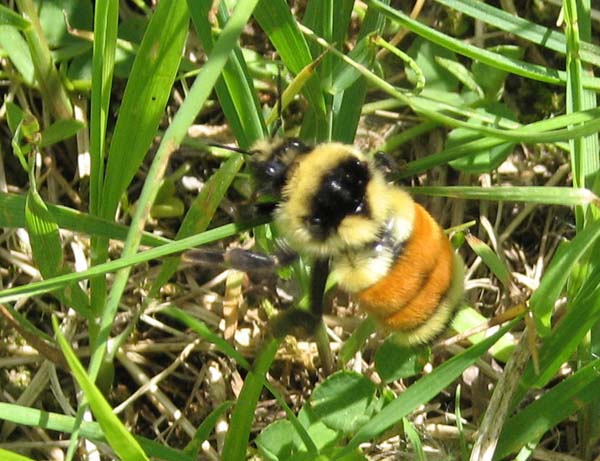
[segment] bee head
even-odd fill
[[[281,194],[281,198],[275,213],[275,221],[279,229],[287,238],[293,248],[319,256],[333,256],[344,248],[361,246],[374,241],[388,214],[388,200],[385,193],[385,181],[382,175],[368,158],[351,146],[338,143],[323,143],[295,158],[293,167],[288,170]]]

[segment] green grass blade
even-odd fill
[[[439,3],[499,29],[564,55],[567,41],[564,34],[502,10],[486,3],[475,0],[435,0]],[[583,61],[600,66],[600,47],[591,43],[581,42],[580,55]]]
[[[504,426],[495,452],[494,459],[502,459],[517,451],[528,443],[536,440],[552,429],[559,423],[575,413],[583,406],[597,399],[600,382],[600,360],[595,360],[561,382],[509,419]]]
[[[417,137],[430,132],[438,126],[438,123],[433,121],[425,121],[406,129],[399,133],[388,137],[382,145],[377,148],[384,152],[390,152],[396,149],[400,146]]]
[[[341,49],[340,44],[344,42],[352,9],[352,3],[345,0],[328,0],[324,1],[314,0],[308,1],[302,22],[330,43],[334,43]],[[325,117],[321,123],[321,114],[309,106],[302,125],[301,136],[311,138],[320,141],[328,141],[332,139],[333,121],[337,116],[338,110],[333,104],[333,98],[328,94],[323,94],[325,105]],[[333,88],[334,64],[341,64],[337,58],[330,53],[325,53],[322,58],[313,81],[320,81],[320,88],[333,89],[328,92],[334,92],[338,90]],[[308,44],[312,56],[320,56],[320,51],[317,44],[310,42]],[[352,51],[359,51],[363,46],[358,46]]]
[[[52,217],[56,222],[59,228],[66,229],[94,237],[102,237],[119,240],[125,240],[129,227],[107,220],[86,214],[70,208],[57,205],[45,204]],[[0,227],[9,228],[18,228],[25,227],[26,223],[25,216],[26,196],[13,194],[0,193]],[[157,246],[171,242],[168,239],[145,232],[142,238],[142,245]]]
[[[44,411],[15,404],[0,402],[0,419],[20,424],[42,428],[61,432],[70,433],[74,428],[75,417]],[[90,439],[99,441],[104,440],[102,431],[98,423],[92,422],[83,422],[81,426],[83,436]]]
[[[76,282],[119,270],[137,264],[187,250],[195,246],[199,246],[223,239],[268,222],[271,218],[259,218],[253,221],[242,224],[229,224],[168,244],[113,261],[95,266],[85,271],[57,276],[46,280],[31,283],[27,285],[6,289],[0,291],[0,302],[7,302],[35,295],[50,292],[62,288]]]
[[[372,317],[368,317],[362,321],[356,329],[352,333],[350,337],[346,339],[340,351],[339,356],[340,363],[344,366],[348,363],[363,346],[376,329],[377,327],[376,322]]]
[[[33,256],[43,277],[46,278],[54,276],[61,272],[63,261],[63,254],[58,225],[49,211],[41,197],[35,188],[35,183],[33,182],[27,196],[25,210],[25,218]],[[32,182],[34,179],[32,174],[31,176]]]
[[[251,370],[251,365],[244,356],[240,353],[228,342],[219,335],[215,333],[203,322],[197,319],[178,308],[173,307],[169,307],[161,310],[162,313],[184,324],[185,325],[206,341],[213,345],[219,350],[234,360],[239,365],[248,370]]]
[[[592,204],[600,205],[600,198],[588,189],[575,189],[567,187],[533,186],[494,186],[485,188],[470,186],[422,186],[409,188],[410,192],[415,195],[442,196],[455,198],[479,200],[508,201],[567,206],[582,206]]]
[[[424,115],[435,121],[454,127],[461,127],[469,129],[477,133],[506,140],[514,140],[520,142],[553,142],[575,138],[600,131],[600,119],[596,118],[599,111],[595,109],[559,117],[558,126],[556,119],[545,120],[541,122],[532,123],[521,128],[506,130],[494,128],[488,126],[471,123],[454,117],[448,116],[445,112],[465,114],[465,110],[450,104],[413,95],[399,90],[360,64],[355,62],[347,56],[337,50],[309,29],[300,25],[301,30],[309,37],[359,71],[374,85],[409,106],[416,112]],[[549,127],[561,126],[568,119],[570,123],[574,120],[569,117],[575,117],[584,120],[579,127],[548,131]],[[545,132],[538,131],[540,125],[548,127]],[[477,116],[477,111],[470,111],[469,115]],[[456,148],[462,148],[462,144]]]
[[[473,73],[462,64],[459,62],[439,56],[435,58],[436,62],[447,70],[453,75],[467,88],[477,94],[478,98],[483,99],[485,95],[481,87],[477,83],[473,75]]]
[[[43,130],[41,134],[42,138],[39,147],[44,148],[65,140],[75,136],[79,130],[85,126],[83,122],[73,119],[60,119]]]
[[[443,165],[453,160],[488,149],[503,143],[505,139],[491,137],[479,138],[457,146],[445,149],[441,152],[427,156],[409,163],[403,167],[397,175],[398,179],[410,177],[439,165]],[[600,111],[596,108],[572,114],[568,114],[545,120],[528,124],[517,130],[513,129],[507,132],[519,132],[521,136],[528,132],[529,142],[547,142],[546,133],[550,132],[557,133],[565,126],[591,123],[595,126],[587,125],[591,128],[590,132],[596,131],[595,122],[600,115]],[[567,136],[562,139],[571,139]],[[477,127],[472,127],[475,132]],[[575,133],[574,129],[571,133]]]
[[[563,0],[563,7],[566,30],[565,34],[567,41],[567,114],[597,107],[597,94],[584,88],[584,77],[594,74],[591,69],[584,69],[581,58],[582,40],[591,41],[592,32],[590,17],[591,2],[587,0]],[[571,140],[571,167],[574,187],[589,187],[595,190],[600,190],[600,162],[598,134]],[[597,400],[582,409],[578,416],[579,420],[580,453],[583,458],[591,458],[593,449],[600,437],[600,404]],[[598,270],[596,259],[600,246],[598,243],[590,252],[589,257],[582,259],[578,269],[571,274],[569,295],[573,296],[576,287],[588,285]],[[577,352],[578,366],[584,365],[595,357],[595,353],[600,347],[600,337],[597,323],[591,333],[582,339]],[[577,230],[583,229],[600,219],[600,211],[597,207],[592,208],[580,206],[575,209]]]
[[[493,67],[527,78],[547,83],[559,85],[564,83],[567,77],[565,72],[539,65],[532,64],[470,45],[463,41],[451,37],[410,18],[402,12],[393,9],[377,0],[370,0],[366,2],[383,12],[387,17],[422,37],[455,52]],[[586,87],[600,90],[600,79],[588,77],[584,79]]]
[[[58,275],[64,272],[62,243],[59,234],[59,227],[53,215],[49,212],[48,208],[35,188],[35,179],[32,173],[30,177],[31,188],[28,193],[25,206],[25,221],[34,260],[43,277],[47,279]],[[74,284],[69,291],[55,293],[59,300],[72,307],[88,319],[90,314],[89,305],[89,300],[86,294],[80,286]]]
[[[600,235],[600,223],[596,223],[578,234],[568,245],[565,251],[559,251],[554,257],[543,278],[539,287],[532,296],[530,302],[531,309],[533,313],[538,333],[543,337],[550,333],[552,311],[556,300],[563,290],[574,266],[585,256],[596,243]]]
[[[530,365],[523,374],[521,385],[522,392],[532,387],[542,388],[554,377],[560,366],[569,360],[580,345],[583,338],[600,319],[600,290],[596,286],[589,294],[578,296],[572,303],[567,312],[550,335],[545,340],[539,355],[539,373]],[[596,280],[596,285],[600,282]]]
[[[460,333],[479,327],[487,322],[489,319],[482,315],[480,312],[469,306],[461,306],[451,323],[451,328]],[[489,349],[489,354],[499,361],[506,363],[510,359],[511,355],[515,349],[515,337],[511,333],[507,333]],[[469,336],[468,341],[473,344],[477,343],[485,339],[487,332],[484,332]]]
[[[40,410],[19,405],[0,402],[0,419],[24,425],[55,431],[67,433],[72,433],[75,429],[76,425],[76,421],[74,417],[64,415]],[[170,461],[193,461],[197,459],[182,452],[143,437],[135,436],[135,438],[139,443],[147,454],[153,457]],[[107,442],[99,424],[95,422],[85,422],[81,422],[80,435],[93,441],[102,442]]]
[[[106,127],[109,111],[118,27],[118,0],[109,0],[104,2],[99,2],[95,4],[93,53],[92,62],[92,80],[90,118],[90,156],[91,166],[90,189],[90,212],[94,215],[99,215],[104,175],[104,163],[106,148]]]
[[[188,13],[184,0],[174,0],[170,2],[160,2],[147,27],[131,71],[110,145],[102,191],[101,216],[108,218],[112,217],[122,195],[137,171],[150,146],[155,135],[179,67],[183,47],[187,33]]]
[[[298,29],[296,21],[286,3],[280,0],[261,0],[254,11],[254,15],[261,27],[267,34],[291,72],[298,73],[313,60],[307,44],[303,36]]]
[[[505,288],[508,288],[511,280],[511,275],[509,270],[506,265],[492,249],[484,242],[472,235],[467,235],[466,240],[469,245],[476,255],[477,255],[482,259],[484,263],[499,280]]]
[[[209,225],[218,207],[243,163],[243,158],[241,154],[235,154],[231,156],[207,182],[194,200],[182,222],[175,239],[184,238],[205,231]],[[149,298],[155,297],[161,288],[169,279],[178,267],[180,259],[179,257],[174,257],[167,260],[156,277],[149,292]]]
[[[205,417],[191,440],[184,449],[184,452],[195,459],[199,459],[199,453],[202,443],[209,438],[217,423],[219,418],[223,416],[228,409],[233,405],[233,401],[225,401],[211,411],[209,415]]]
[[[102,191],[105,177],[105,158],[108,144],[107,127],[114,70],[119,16],[118,0],[109,0],[95,4],[94,25],[94,39],[92,47],[92,85],[90,99],[90,174],[89,211],[92,216],[101,217],[101,209],[103,201]],[[100,276],[90,281],[90,296],[92,311],[97,318],[106,299],[106,280]],[[93,236],[91,242],[91,265],[103,263],[107,258],[108,248],[108,240],[99,236]],[[97,334],[95,320],[90,325],[90,337],[93,341]],[[69,451],[72,452],[74,445],[74,438]],[[109,216],[109,220],[113,221],[113,216]]]
[[[35,70],[32,57],[26,41],[18,30],[14,27],[7,25],[0,25],[0,46],[7,55],[10,60],[19,73],[26,84],[32,86],[35,82]]]
[[[0,456],[3,460],[8,461],[33,461],[33,459],[25,456],[20,455],[16,453],[0,448]]]
[[[25,29],[31,26],[30,22],[4,5],[0,5],[0,26],[11,26],[18,29]]]
[[[353,143],[364,104],[365,98],[367,91],[367,82],[364,77],[360,77],[340,95],[335,95],[334,107],[339,107],[336,116],[333,120],[332,139],[340,142]],[[376,33],[381,32],[384,26],[384,18],[377,11],[372,8],[368,8],[359,33],[357,37],[359,41],[365,40],[369,40],[368,36],[372,33]],[[375,49],[371,47],[372,59],[375,55]],[[344,63],[340,62],[339,68],[343,69]]]
[[[398,423],[408,414],[420,405],[426,403],[456,379],[464,370],[478,359],[511,328],[512,323],[501,329],[493,335],[468,349],[464,352],[443,363],[430,374],[425,376],[405,390],[400,396],[386,406],[357,432],[339,455],[349,454],[362,443],[375,438],[379,436],[392,426]]]
[[[39,21],[37,4],[32,0],[18,0],[16,3],[23,14],[26,15],[31,23],[31,27],[24,29],[23,33],[28,44],[35,70],[36,80],[42,97],[44,101],[53,117],[57,119],[66,118],[71,118],[73,112],[71,104],[59,74],[54,65],[48,44]]]
[[[183,323],[200,337],[212,344],[222,352],[234,360],[237,364],[249,371],[253,368],[242,354],[241,354],[229,343],[220,336],[216,334],[202,322],[191,316],[178,308],[169,307],[161,311],[163,313]],[[265,388],[269,390],[284,410],[289,420],[306,447],[314,447],[314,444],[306,430],[298,420],[295,414],[289,407],[285,399],[278,390],[269,383],[269,381],[263,378],[263,384]]]
[[[223,70],[222,77],[216,82],[215,89],[223,112],[241,148],[249,149],[256,140],[265,137],[267,132],[261,114],[262,112],[254,85],[240,47],[236,45],[228,61]],[[211,6],[209,2],[199,2],[191,0],[188,4],[193,22],[199,36],[208,52],[212,50],[214,43],[212,28],[208,20],[208,11]],[[219,3],[218,17],[221,24],[225,23],[227,19],[227,6],[223,3]]]
[[[222,71],[227,59],[258,0],[245,0],[238,3],[231,17],[214,47],[206,63],[198,75],[187,97],[163,137],[146,178],[133,218],[122,256],[125,258],[134,256],[140,243],[140,236],[152,205],[155,199],[170,155],[181,143],[199,111],[204,104]],[[129,278],[130,268],[126,267],[117,274],[100,321],[100,332],[94,343],[94,351],[90,364],[90,374],[95,377],[99,371],[107,346],[107,342],[122,294]]]
[[[578,17],[578,10],[586,2],[576,2],[572,0],[567,0],[564,9],[565,15],[567,46],[567,113],[572,113],[596,107],[596,95],[583,87],[584,72],[580,56],[580,33],[590,37],[590,22],[583,19],[586,15],[582,10],[581,22]],[[595,187],[595,179],[600,169],[600,156],[598,156],[598,135],[594,134],[587,137],[578,138],[571,140],[571,161],[574,187]],[[579,230],[585,225],[584,206],[576,209],[576,222]],[[586,32],[584,24],[588,24]]]
[[[567,113],[572,113],[582,110],[584,105],[584,100],[582,82],[582,73],[581,62],[579,56],[579,37],[577,19],[577,7],[573,1],[568,0],[563,3],[565,7],[563,10],[565,15],[567,46]],[[573,178],[573,185],[575,188],[584,187],[586,183],[583,168],[583,164],[586,153],[584,149],[584,138],[570,139],[571,151],[571,163]],[[579,230],[583,228],[584,224],[583,208],[576,209],[576,223]]]
[[[103,185],[100,216],[111,219],[122,196],[146,154],[155,134],[179,66],[183,47],[187,35],[188,13],[184,0],[175,0],[171,2],[161,2],[154,12],[145,30],[141,45],[136,55],[124,94],[108,155]],[[90,326],[91,349],[90,376],[96,381],[106,349],[111,327],[124,286],[127,269],[118,275],[107,298],[103,280],[93,280],[93,310],[99,320]],[[136,251],[143,228],[139,218],[152,207],[152,202],[142,200],[143,191],[125,242],[124,254],[131,254]],[[162,175],[151,169],[144,190],[156,195],[161,183]],[[99,262],[105,260],[106,248],[103,241],[98,241],[95,253]],[[164,168],[166,160],[164,156],[157,155],[153,164]],[[107,361],[106,368],[112,364]]]
[[[415,452],[415,459],[418,461],[427,461],[420,435],[413,424],[406,418],[402,418],[403,429]]]
[[[222,455],[222,459],[230,461],[242,461],[246,459],[246,452],[248,447],[250,432],[256,409],[256,405],[259,397],[263,389],[264,378],[270,367],[277,351],[280,341],[275,339],[267,339],[263,344],[256,358],[251,371],[246,375],[243,386],[238,398],[237,403],[231,417],[230,427],[235,428],[235,430],[229,430],[226,435]]]
[[[53,318],[53,325],[58,342],[62,350],[74,376],[85,395],[94,415],[98,422],[106,439],[117,455],[123,459],[134,461],[145,461],[149,459],[141,447],[129,431],[112,411],[111,407],[102,394],[87,374],[61,331],[55,318]]]
[[[271,41],[288,69],[294,74],[298,73],[313,60],[307,43],[299,29],[298,24],[292,15],[287,3],[282,0],[260,0],[254,12],[254,16]],[[303,88],[312,109],[322,116],[325,112],[325,104],[317,79],[310,79]]]

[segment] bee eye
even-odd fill
[[[339,191],[343,190],[342,184],[344,184],[341,182],[336,180],[332,180],[330,183],[331,190],[335,192],[339,192]]]
[[[311,225],[318,226],[320,226],[323,222],[322,218],[318,216],[312,216],[309,221]]]
[[[265,166],[264,171],[264,175],[267,177],[275,178],[281,176],[285,170],[285,166],[280,163],[272,162],[270,162]]]
[[[312,149],[296,138],[289,138],[282,143],[276,151],[276,155],[281,156],[288,153],[292,153],[294,156],[297,155],[306,153],[311,151]]]

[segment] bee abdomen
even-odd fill
[[[460,259],[455,257],[451,244],[440,227],[421,206],[415,204],[415,214],[412,233],[405,243],[403,250],[387,275],[373,285],[357,294],[362,308],[375,317],[387,329],[404,333],[406,341],[410,343],[418,343],[427,342],[444,330],[451,317],[454,307],[462,295],[462,269]]]

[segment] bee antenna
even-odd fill
[[[274,124],[270,134],[271,138],[275,137],[278,131],[282,128],[283,124],[283,119],[282,108],[283,104],[282,97],[283,92],[282,87],[282,81],[281,66],[277,66],[277,119]]]
[[[282,109],[283,103],[282,97],[283,91],[282,86],[282,82],[281,65],[276,68],[278,69],[277,76],[277,86],[278,108],[278,119],[280,124],[282,125],[283,121]]]
[[[251,155],[253,152],[248,150],[237,147],[222,144],[210,141],[206,141],[206,145],[213,147],[221,148],[226,150],[243,154]]]

